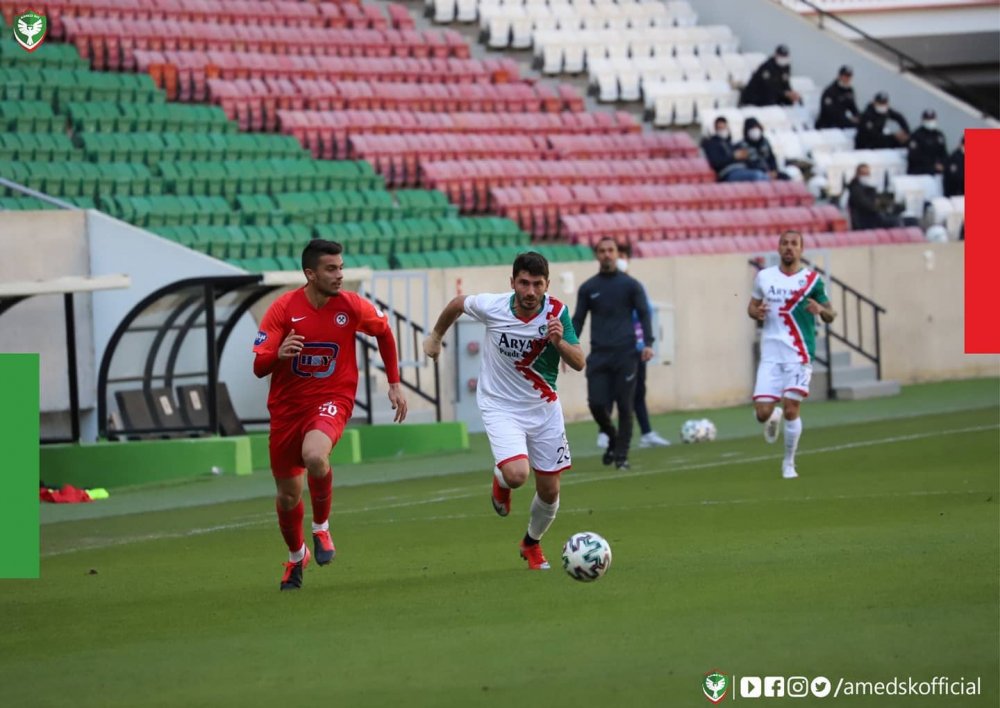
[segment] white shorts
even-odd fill
[[[778,401],[785,397],[790,400],[801,401],[809,395],[809,385],[812,373],[812,365],[795,362],[784,363],[761,361],[758,368],[753,396],[753,401]]]
[[[516,459],[526,458],[537,474],[555,474],[570,468],[571,460],[561,405],[557,402],[533,408],[528,411],[515,411],[489,407],[481,408],[482,417],[497,467]]]

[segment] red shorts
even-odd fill
[[[276,478],[293,478],[306,472],[302,456],[302,448],[305,436],[309,431],[318,430],[330,438],[332,446],[337,444],[353,411],[353,401],[349,402],[328,402],[317,407],[314,412],[302,414],[296,419],[278,419],[272,418],[269,439],[269,449],[272,474]]]

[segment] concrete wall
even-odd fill
[[[675,361],[669,365],[654,365],[648,370],[647,403],[653,412],[738,404],[749,400],[754,378],[753,358],[754,326],[745,313],[754,273],[744,254],[632,260],[630,272],[644,283],[652,300],[675,305]],[[1000,374],[1000,357],[963,354],[964,329],[963,296],[964,243],[953,243],[836,249],[824,253],[832,273],[888,309],[881,319],[884,376],[904,383]],[[430,273],[431,321],[456,292],[460,280],[463,293],[509,291],[509,266],[472,269],[452,269]],[[553,264],[550,291],[574,309],[576,287],[596,272],[596,263]],[[569,370],[560,374],[559,390],[567,420],[587,419],[585,374]],[[442,358],[442,394],[445,401],[455,401],[454,353]],[[585,351],[589,351],[589,323],[580,337]],[[572,292],[566,292],[565,283],[572,284]]]
[[[94,413],[97,363],[111,332],[132,305],[155,288],[182,278],[239,271],[101,215],[67,212],[6,213],[2,234],[5,257],[0,260],[0,282],[124,272],[132,276],[133,288],[77,298],[81,403],[91,411],[84,431],[96,432]],[[653,412],[734,404],[747,401],[752,387],[754,326],[744,313],[754,272],[743,255],[633,260],[630,271],[645,284],[652,300],[675,307],[674,358],[670,364],[650,367],[647,400]],[[834,274],[883,305],[889,312],[882,320],[884,376],[908,382],[1000,374],[1000,357],[963,354],[963,295],[964,242],[830,250],[826,262]],[[17,305],[0,318],[0,352],[41,352],[43,408],[57,415],[68,408],[62,300],[58,297],[41,297]],[[509,291],[510,266],[429,271],[426,304],[420,290],[409,289],[409,305],[413,313],[427,307],[431,325],[446,302],[458,293]],[[246,417],[264,417],[267,384],[252,377],[250,343],[256,330],[255,317],[249,314],[240,324],[224,354],[220,375],[229,383],[239,413]],[[575,308],[577,287],[596,272],[595,261],[552,265],[551,292]],[[568,420],[587,419],[585,374],[567,370],[560,378],[560,391]],[[445,419],[452,419],[456,388],[453,351],[441,360],[441,384]],[[385,384],[378,375],[373,382],[374,397],[384,398]],[[589,350],[589,325],[580,336],[585,350]],[[415,410],[426,407],[411,396]],[[42,434],[65,433],[68,427]],[[398,289],[399,308],[405,295]]]
[[[45,211],[28,213],[4,211],[0,237],[0,284],[33,281],[68,276],[86,276],[90,274],[86,233],[85,213],[81,211]],[[38,352],[40,356],[41,387],[40,406],[44,414],[68,410],[67,356],[63,297],[59,294],[32,297],[15,305],[0,317],[0,352]],[[94,344],[91,328],[92,296],[87,294],[74,295],[77,324],[76,329],[80,400],[81,406],[93,407],[95,401]],[[59,430],[43,430],[44,435],[69,434],[68,416],[64,421],[56,414],[54,424]]]
[[[771,0],[689,0],[699,16],[699,24],[728,24],[740,39],[742,51],[757,51],[771,54],[779,43],[787,44],[791,52],[793,74],[810,76],[821,90],[835,78],[837,68],[844,63],[854,67],[854,85],[859,106],[862,110],[878,91],[887,90],[893,107],[903,113],[913,128],[917,127],[923,108],[934,108],[950,149],[957,146],[963,130],[971,128],[994,128],[1000,126],[997,121],[983,117],[974,110],[924,81],[909,74],[901,74],[896,66],[864,50],[834,32],[818,29],[814,19],[801,16]]]

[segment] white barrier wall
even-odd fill
[[[165,284],[196,275],[231,274],[240,271],[103,216],[79,211],[4,213],[0,281],[7,282],[73,275],[99,275],[124,272],[132,277],[131,289],[76,297],[81,404],[85,411],[85,440],[96,432],[94,415],[97,361],[120,318],[142,297]],[[647,401],[652,412],[737,404],[748,401],[752,386],[754,325],[744,313],[754,273],[745,254],[632,260],[630,272],[645,284],[651,299],[675,307],[674,360],[669,366],[654,365],[649,368]],[[889,310],[882,320],[883,375],[903,383],[1000,374],[1000,356],[964,355],[963,288],[964,242],[836,249],[830,252],[833,273]],[[0,319],[0,352],[41,352],[43,420],[43,434],[63,433],[68,400],[62,297],[45,296],[16,305]],[[252,377],[250,345],[257,325],[249,314],[239,325],[224,355],[220,374],[229,384],[239,413],[246,417],[265,417],[266,383]],[[463,268],[429,271],[428,306],[431,325],[446,302],[457,293],[509,291],[510,265],[485,268]],[[577,287],[597,271],[596,261],[552,265],[550,291],[575,309]],[[560,393],[568,420],[588,419],[585,374],[568,370],[560,376]],[[456,380],[453,351],[441,360],[441,387],[445,419],[453,419]],[[384,396],[384,383],[377,376],[373,386],[376,396]],[[589,352],[589,322],[580,338]],[[421,311],[424,304],[411,297],[411,311]]]
[[[648,370],[647,401],[652,412],[731,405],[749,401],[754,377],[753,360],[754,324],[745,314],[754,272],[745,254],[632,260],[629,272],[645,284],[651,300],[672,304],[675,309],[675,360],[670,366],[654,365]],[[963,297],[964,246],[963,242],[840,249],[829,251],[832,273],[888,309],[881,319],[884,377],[907,383],[932,380],[1000,375],[1000,356],[965,355]],[[431,321],[460,287],[464,294],[509,290],[510,266],[485,268],[451,269],[430,274]],[[550,292],[575,309],[575,289],[598,270],[595,263],[552,264]],[[567,420],[588,419],[585,374],[568,370],[560,374],[559,389]],[[455,400],[453,354],[442,358],[442,391],[445,401]],[[585,351],[589,351],[589,321],[580,337]],[[572,283],[572,292],[566,292],[566,283]]]

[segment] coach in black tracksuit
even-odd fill
[[[617,268],[618,250],[616,242],[610,238],[604,238],[595,246],[595,254],[600,265],[599,273],[583,283],[578,291],[573,324],[577,333],[581,333],[588,313],[592,313],[591,336],[591,352],[587,358],[588,406],[602,433],[608,436],[609,444],[602,461],[607,466],[613,461],[618,469],[629,469],[628,452],[632,434],[634,397],[639,362],[652,358],[653,335],[647,298],[641,284]],[[632,311],[638,313],[646,345],[640,354],[636,349],[636,334],[632,318]],[[619,424],[617,432],[612,423],[610,411],[613,404],[617,405]]]

